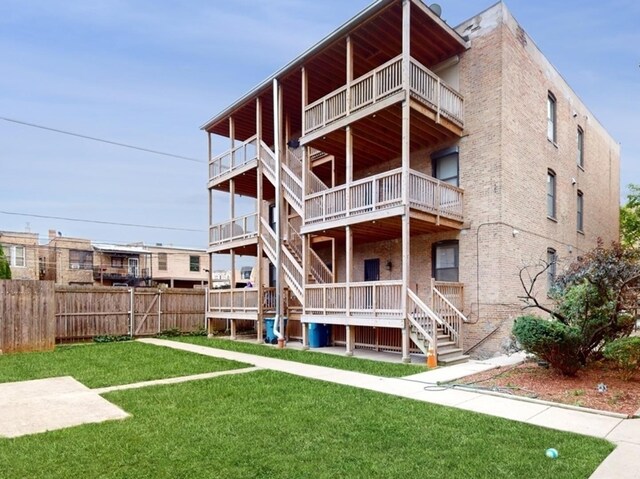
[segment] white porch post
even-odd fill
[[[281,185],[281,177],[282,153],[283,149],[282,140],[282,92],[281,87],[277,79],[273,79],[273,86],[274,141],[274,150],[276,161],[275,173],[276,189],[276,206],[275,210],[276,218],[276,266],[276,317],[279,321],[278,328],[280,334],[284,337],[284,274],[282,266],[282,222],[284,217],[282,192]],[[284,339],[279,338],[278,343],[279,348],[284,347]]]
[[[409,352],[410,346],[410,324],[408,319],[407,302],[407,291],[410,279],[410,221],[409,196],[410,144],[410,99],[408,93],[410,69],[410,14],[411,0],[403,0],[402,54],[403,56],[402,69],[404,91],[406,95],[402,105],[402,144],[401,148],[402,160],[402,195],[404,211],[402,219],[402,284],[401,307],[404,313],[404,326],[402,330],[402,361],[406,363],[411,361]]]
[[[345,269],[346,277],[346,286],[347,290],[346,299],[346,314],[348,318],[350,316],[351,296],[350,284],[352,280],[353,264],[353,239],[351,226],[346,226],[346,271]],[[352,356],[354,351],[355,327],[346,324],[346,356]]]
[[[262,233],[262,225],[261,220],[262,216],[263,190],[263,167],[260,155],[262,136],[262,103],[259,97],[256,100],[256,146],[258,161],[257,176],[256,211],[257,215],[256,220],[256,230],[258,238],[255,269],[256,274],[254,280],[256,284],[252,285],[257,289],[258,298],[257,303],[256,343],[262,343],[263,339],[264,298],[264,287],[262,279],[262,258],[263,254]]]

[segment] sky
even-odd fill
[[[206,121],[368,5],[369,0],[192,0],[185,2],[138,0],[0,0],[0,231],[35,231],[43,241],[51,228],[67,236],[117,243],[143,242],[207,248],[207,137],[199,128]],[[621,186],[640,182],[640,140],[638,114],[640,103],[640,2],[632,0],[591,1],[507,0],[506,4],[521,25],[622,148]],[[444,18],[452,27],[492,5],[494,0],[440,0]],[[71,136],[12,122],[7,118],[189,158],[176,158]],[[47,218],[41,216],[95,221],[100,223]],[[154,228],[115,225],[103,223],[124,223]]]

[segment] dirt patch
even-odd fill
[[[576,377],[565,377],[551,369],[541,367],[534,361],[528,361],[518,366],[485,372],[463,378],[457,382],[511,394],[577,406],[633,415],[640,409],[640,371],[630,381],[625,381],[620,378],[620,372],[610,363],[605,361],[595,362],[577,373]]]

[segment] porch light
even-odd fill
[[[391,271],[392,269],[392,262],[389,260],[388,260],[385,265],[385,269],[388,271]]]

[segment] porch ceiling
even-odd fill
[[[400,166],[402,131],[401,127],[402,109],[400,104],[396,104],[352,124],[354,157],[354,172],[368,169],[395,159],[399,160],[396,166]],[[459,137],[454,133],[441,125],[439,125],[416,109],[412,108],[410,117],[411,133],[411,153],[427,148],[435,148],[449,144]],[[337,181],[340,183],[344,181],[346,164],[345,154],[346,146],[346,132],[341,129],[311,143],[311,146],[334,156]],[[326,184],[330,184],[331,174],[331,163],[326,163],[313,170]],[[356,172],[354,179],[360,177]]]
[[[394,1],[370,11],[367,18],[354,18],[350,31],[341,28],[319,43],[321,50],[309,50],[275,75],[283,84],[285,117],[289,117],[292,135],[301,130],[302,97],[301,66],[305,67],[308,77],[308,99],[310,103],[347,83],[347,59],[346,36],[350,36],[354,54],[353,69],[354,79],[361,76],[400,54],[402,50],[402,1]],[[411,5],[411,55],[425,66],[430,67],[464,51],[465,47],[461,38],[432,13],[428,8],[419,5],[417,1]],[[256,133],[256,113],[255,98],[262,98],[263,123],[263,138],[268,145],[273,144],[273,97],[271,77],[254,90],[249,96],[232,106],[205,126],[207,131],[229,137],[228,116],[233,116],[235,123],[235,137],[242,142]]]
[[[257,167],[234,177],[236,194],[247,197],[256,198],[257,194]],[[275,197],[275,188],[268,179],[264,178],[263,183],[263,198],[268,201],[272,201]],[[213,189],[215,190],[229,193],[230,189],[230,181],[228,180],[214,186]]]
[[[354,244],[364,244],[401,238],[402,234],[402,221],[400,216],[384,218],[351,225]],[[430,234],[459,229],[450,224],[435,224],[435,217],[429,222],[425,216],[418,217],[412,217],[410,220],[410,236],[416,236],[426,234]],[[322,235],[335,238],[338,243],[344,243],[345,239],[345,227],[320,231]]]

